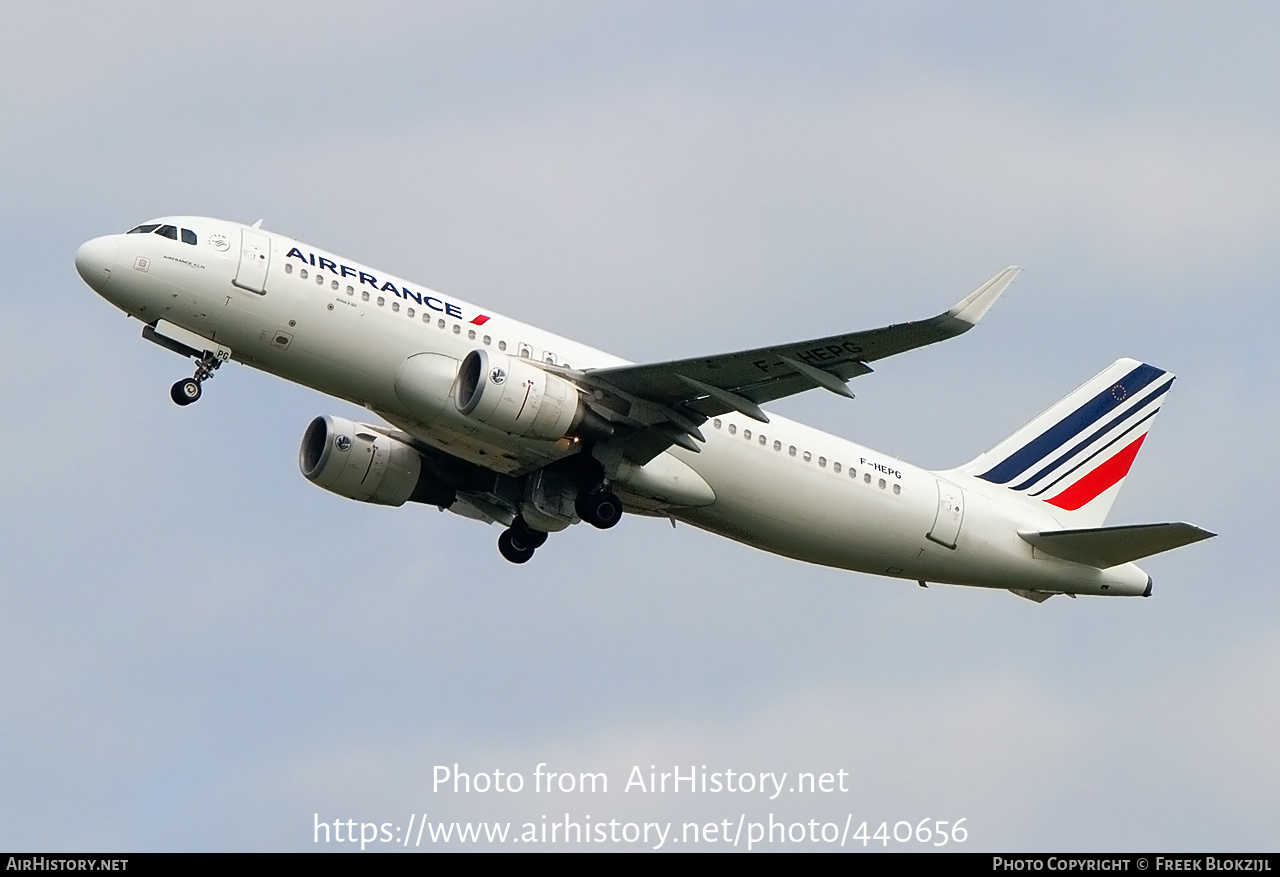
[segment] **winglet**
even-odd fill
[[[975,326],[1022,270],[1019,266],[1010,266],[1002,271],[947,312],[947,315]]]

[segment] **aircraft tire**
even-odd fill
[[[608,490],[581,494],[574,505],[580,518],[598,529],[608,529],[616,525],[621,518],[623,511],[621,502],[617,496]]]
[[[201,397],[201,384],[192,378],[177,381],[171,388],[171,399],[180,406],[185,406],[193,403]]]
[[[532,529],[522,518],[518,517],[512,524],[512,529],[519,531],[517,541],[522,544],[528,545],[531,549],[535,550],[543,545],[547,541],[548,533]]]
[[[522,564],[532,558],[535,548],[530,546],[521,539],[523,534],[516,532],[513,527],[503,531],[498,540],[498,546],[500,554],[511,563]]]

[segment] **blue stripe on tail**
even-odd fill
[[[1050,454],[1101,419],[1166,372],[1142,363],[1110,387],[1104,390],[1042,434],[978,477],[996,484],[1006,484],[1046,458]]]
[[[1151,408],[1151,404],[1157,400],[1171,388],[1172,380],[1164,386],[1157,389],[1138,406],[1109,421],[1082,441],[1074,445],[1071,449],[1057,457],[1053,462],[1041,468],[1033,475],[1010,489],[1024,491],[1120,424]],[[1146,416],[1140,418],[1135,424],[1144,421],[1155,414],[1159,407],[1157,404]]]

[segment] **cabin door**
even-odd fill
[[[936,518],[927,538],[948,548],[954,549],[963,520],[964,510],[964,497],[962,489],[938,478],[937,482],[938,502]]]
[[[239,265],[233,284],[239,287],[260,294],[265,294],[265,283],[269,266],[270,250],[270,240],[268,236],[256,230],[246,228],[242,230],[242,241]]]

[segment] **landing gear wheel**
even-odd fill
[[[503,531],[498,540],[498,547],[501,555],[510,562],[521,565],[531,559],[536,548],[525,541],[525,534],[517,530],[513,527]]]
[[[171,387],[171,398],[178,405],[185,406],[197,401],[201,395],[201,384],[210,378],[223,362],[215,352],[206,351],[197,359],[194,377],[179,381]],[[230,352],[223,349],[223,356]]]
[[[532,549],[540,548],[547,541],[548,533],[532,529],[522,517],[516,517],[510,528],[517,531],[517,541],[528,546]]]
[[[193,378],[188,378],[177,382],[172,386],[170,394],[173,401],[180,406],[186,406],[198,400],[201,395],[201,383]]]
[[[594,492],[580,494],[575,503],[575,509],[579,517],[584,521],[599,529],[608,529],[616,525],[621,518],[623,511],[621,502],[617,496],[606,489]]]

